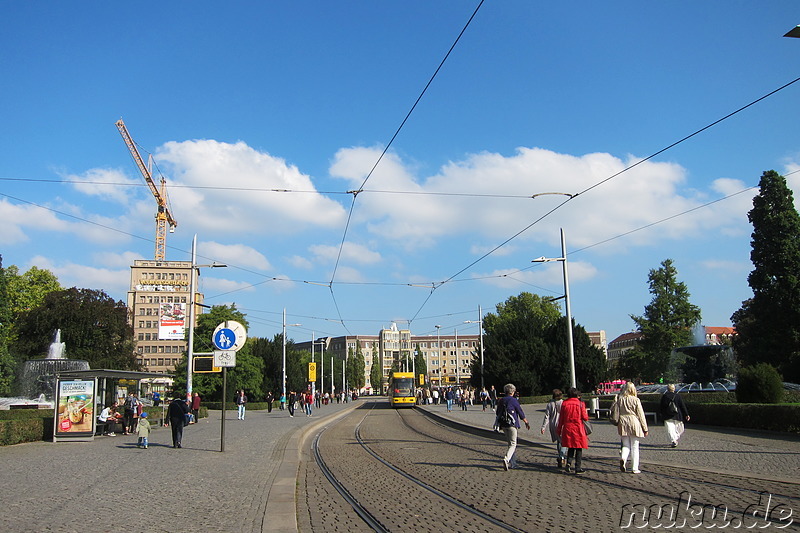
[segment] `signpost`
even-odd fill
[[[227,383],[227,369],[236,366],[236,353],[245,343],[247,337],[246,330],[242,324],[234,321],[226,321],[217,326],[212,336],[212,340],[216,349],[213,353],[213,366],[222,368],[223,378],[223,390],[221,424],[221,438],[220,451],[225,452],[224,442],[226,411]]]

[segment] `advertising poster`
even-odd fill
[[[57,381],[57,393],[55,415],[55,437],[86,436],[93,436],[94,432],[95,408],[94,404],[95,388],[95,380],[69,379],[62,380]]]
[[[162,303],[160,306],[158,336],[158,340],[184,340],[184,331],[186,319],[185,314],[185,304],[181,303]]]

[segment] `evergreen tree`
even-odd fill
[[[352,349],[349,350],[350,354],[347,363],[348,386],[352,389],[360,390],[365,384],[365,361],[361,349],[361,345],[357,341],[355,353]]]
[[[559,320],[561,313],[557,304],[527,292],[522,292],[517,296],[513,296],[497,306],[497,314],[489,313],[484,317],[484,341],[485,345],[484,364],[484,374],[487,387],[494,384],[499,391],[506,383],[513,382],[523,396],[542,393],[555,387],[551,377],[553,365],[559,366],[563,369],[568,362],[563,357],[560,362],[556,360],[547,341],[547,331]]]
[[[762,362],[773,365],[786,381],[800,382],[800,218],[794,204],[793,195],[783,176],[772,170],[763,173],[759,185],[760,191],[753,201],[753,208],[747,215],[753,226],[751,258],[754,268],[747,278],[754,295],[744,302],[731,318],[737,334],[733,343],[741,365],[752,365]]]
[[[381,362],[377,347],[374,347],[372,354],[372,363],[370,371],[370,383],[373,394],[383,394],[382,385],[383,375]]]
[[[419,375],[427,376],[427,364],[424,356],[418,345],[415,345],[414,350],[414,361],[415,375],[415,382],[419,385]],[[425,386],[429,385],[426,381]]]
[[[701,319],[701,310],[689,302],[690,295],[685,283],[677,281],[677,271],[671,259],[665,259],[659,269],[651,269],[648,277],[650,290],[653,298],[646,307],[642,316],[630,315],[644,336],[636,349],[626,354],[627,361],[623,361],[623,367],[629,372],[628,377],[639,377],[646,381],[654,381],[664,377],[669,365],[670,357],[673,348],[689,345],[693,339],[692,329]]]

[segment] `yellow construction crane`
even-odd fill
[[[170,211],[166,188],[166,179],[161,175],[160,186],[160,190],[156,185],[152,177],[149,166],[146,166],[127,129],[122,119],[116,121],[116,125],[140,171],[157,202],[158,208],[155,218],[156,222],[155,260],[160,261],[165,259],[166,238],[167,226],[169,224],[169,231],[173,233],[177,223]]]

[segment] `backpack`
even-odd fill
[[[668,406],[668,410],[673,416],[678,414],[679,412],[677,405],[675,403],[674,399],[669,402]]]
[[[516,421],[513,415],[508,411],[507,406],[505,402],[499,402],[497,412],[497,418],[499,427],[516,427]]]

